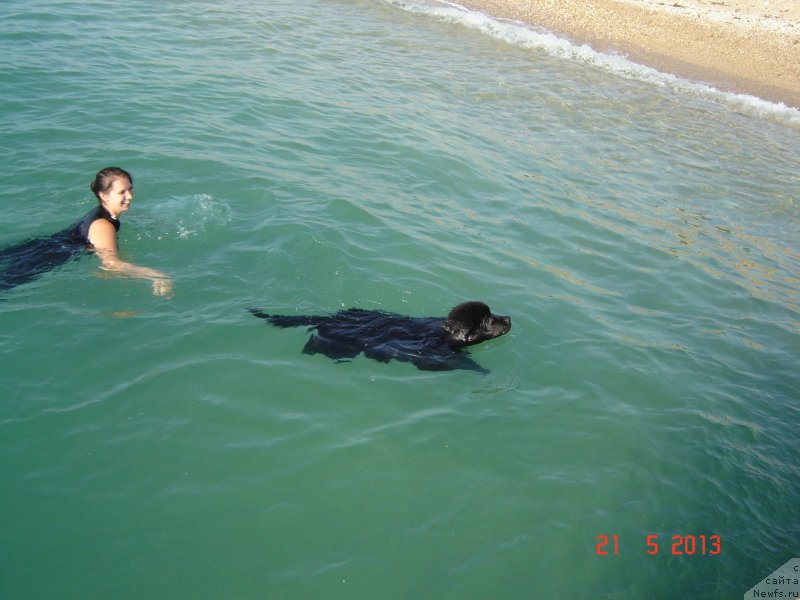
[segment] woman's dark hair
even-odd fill
[[[100,202],[101,200],[100,193],[108,191],[116,178],[122,176],[126,177],[132,185],[133,181],[132,177],[128,172],[121,168],[117,167],[107,167],[97,173],[94,181],[90,184],[90,188]]]

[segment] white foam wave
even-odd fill
[[[680,93],[703,98],[726,105],[737,112],[760,118],[768,118],[793,126],[800,126],[800,110],[753,96],[722,91],[706,84],[678,77],[640,64],[620,55],[598,52],[587,45],[578,45],[547,31],[534,28],[522,22],[491,17],[479,12],[469,10],[455,3],[444,0],[383,0],[389,4],[410,12],[432,16],[442,21],[461,25],[522,48],[543,51],[551,56],[588,64],[624,78],[634,79],[658,86],[666,86]]]

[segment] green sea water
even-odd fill
[[[511,23],[494,21],[448,4],[373,0],[98,2],[3,0],[0,14],[0,248],[62,228],[94,206],[88,185],[98,169],[114,163],[133,172],[136,196],[118,236],[123,258],[168,272],[174,278],[174,298],[154,297],[147,282],[105,277],[90,255],[0,297],[0,599],[363,599],[737,598],[800,551],[800,237],[800,118],[797,111],[679,81]],[[513,319],[510,334],[472,349],[471,356],[491,373],[419,371],[406,362],[342,361],[302,354],[306,331],[266,327],[247,307],[285,314],[329,313],[350,306],[435,317],[472,298]]]

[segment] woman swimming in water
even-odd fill
[[[69,227],[48,237],[33,239],[0,251],[0,291],[9,290],[21,284],[34,280],[44,273],[67,262],[83,253],[87,249],[94,251],[100,259],[102,269],[125,276],[152,280],[154,295],[169,296],[173,287],[170,278],[162,272],[123,261],[118,257],[117,236],[120,215],[128,210],[133,196],[133,186],[131,174],[118,167],[109,167],[98,172],[90,187],[100,203],[81,219]]]

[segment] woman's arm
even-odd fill
[[[154,269],[138,266],[121,260],[118,256],[117,238],[115,226],[106,219],[97,219],[91,224],[88,234],[89,240],[101,261],[101,268],[118,274],[130,277],[148,279],[152,281],[154,295],[167,296],[171,295],[172,287],[171,279],[165,274]]]

